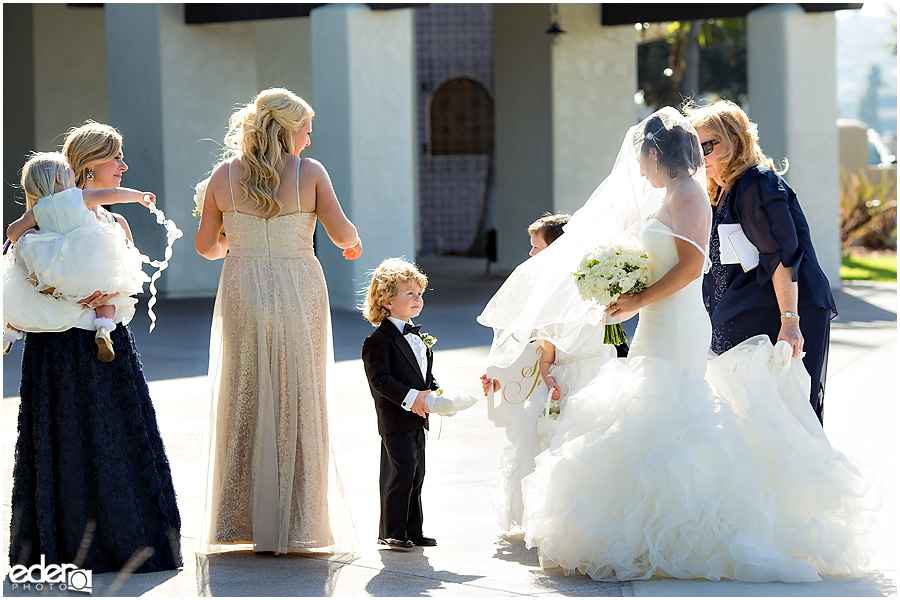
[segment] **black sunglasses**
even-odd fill
[[[701,143],[701,147],[703,155],[706,156],[710,154],[713,150],[715,145],[720,143],[718,140],[712,139],[705,142]]]

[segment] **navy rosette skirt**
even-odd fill
[[[171,473],[141,364],[130,329],[120,325],[112,334],[117,357],[110,364],[97,360],[93,331],[74,329],[59,333],[27,333],[23,351],[18,428],[13,475],[10,564],[38,564],[44,554],[46,564],[72,563],[97,573],[121,570],[133,556],[138,556],[135,573],[176,569],[182,565],[180,546],[180,520]]]

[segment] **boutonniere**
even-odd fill
[[[418,334],[427,348],[428,352],[432,352],[432,348],[438,340],[433,336],[425,332],[422,332]]]

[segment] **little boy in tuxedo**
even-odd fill
[[[398,257],[384,260],[373,273],[363,308],[364,317],[378,328],[363,342],[362,359],[376,409],[378,429],[381,439],[380,487],[381,509],[378,542],[398,550],[406,550],[416,546],[436,546],[436,540],[422,535],[423,518],[421,496],[425,470],[425,431],[428,427],[428,406],[424,397],[439,388],[432,373],[433,355],[431,348],[434,338],[421,333],[411,320],[419,315],[423,307],[422,295],[427,285],[427,277],[412,264]]]

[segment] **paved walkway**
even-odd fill
[[[566,576],[559,570],[540,570],[535,551],[525,549],[521,534],[506,535],[496,526],[490,497],[505,436],[487,420],[483,403],[442,422],[436,418],[428,447],[428,470],[424,493],[426,533],[439,539],[439,546],[406,553],[383,550],[375,544],[377,530],[379,437],[359,355],[361,341],[372,329],[356,312],[334,311],[336,379],[342,416],[339,432],[344,460],[341,468],[363,549],[356,558],[338,557],[259,556],[241,552],[207,557],[195,555],[199,517],[200,458],[206,408],[208,333],[212,300],[169,300],[157,304],[158,327],[149,335],[145,310],[133,325],[172,466],[183,522],[183,570],[118,578],[115,573],[94,576],[94,594],[187,597],[202,595],[295,596],[809,596],[896,596],[898,523],[897,382],[896,284],[850,284],[836,294],[841,315],[833,326],[825,430],[834,444],[866,465],[884,488],[885,506],[879,521],[879,548],[872,558],[872,571],[860,579],[832,579],[816,584],[748,584],[724,582],[662,580],[625,583],[597,583],[584,576]],[[482,260],[433,258],[422,261],[433,283],[421,318],[427,330],[438,338],[435,372],[444,386],[477,394],[492,334],[473,320],[503,278],[485,274]],[[9,538],[11,473],[18,404],[20,342],[3,362],[2,494],[0,542],[5,556]],[[8,566],[3,565],[4,595],[15,595],[6,578]]]

